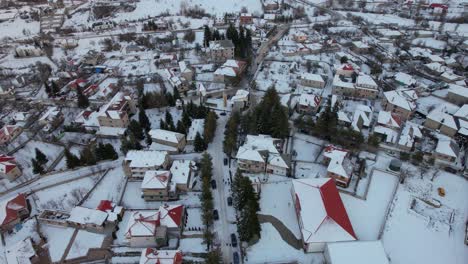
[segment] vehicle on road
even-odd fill
[[[219,215],[217,210],[215,210],[217,209],[213,210],[213,219],[215,220],[219,220]]]
[[[224,164],[225,166],[228,165],[228,159],[226,158],[224,158]]]
[[[239,256],[238,252],[234,252],[233,255],[233,264],[237,264],[241,263],[239,261]]]
[[[220,115],[222,116],[226,116],[226,112],[221,112]]]
[[[237,239],[234,233],[232,233],[231,236],[231,241],[232,247],[237,247]]]
[[[213,181],[212,179],[210,183],[212,188],[212,189],[216,189],[217,188],[216,183],[216,182],[213,178]]]
[[[228,206],[232,206],[232,197],[227,197],[227,202]]]

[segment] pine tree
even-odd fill
[[[150,134],[149,135],[149,131],[145,131],[146,144],[149,146],[152,144],[152,138]]]
[[[185,128],[189,129],[191,125],[192,122],[190,116],[186,110],[184,108],[182,115],[182,120],[183,124],[185,127]]]
[[[132,120],[130,123],[128,128],[130,132],[137,140],[141,140],[145,138],[144,137],[143,129],[139,122],[135,120]]]
[[[33,173],[36,174],[42,174],[44,173],[44,169],[41,163],[36,160],[37,159],[32,159]]]
[[[142,127],[147,131],[149,131],[151,128],[151,124],[147,116],[144,108],[140,105],[139,110],[139,122],[141,126]]]
[[[173,94],[172,94],[168,92],[165,93],[165,98],[167,102],[168,105],[171,106],[175,106],[175,100]],[[176,90],[175,88],[174,90]]]
[[[169,128],[169,131],[170,130],[171,130],[170,128],[172,128],[176,127],[174,125],[173,118],[170,112],[168,111],[166,111],[165,116],[165,123],[167,128],[165,129]]]
[[[197,133],[194,140],[194,149],[196,152],[200,152],[205,150],[206,148],[205,142],[201,135],[197,132]]]
[[[60,89],[54,80],[53,82],[52,80],[51,85],[51,91],[53,95],[55,95],[59,93],[60,91]]]
[[[218,264],[222,263],[222,258],[221,253],[218,248],[218,250],[216,250],[208,252],[207,257],[205,263],[206,264]]]
[[[44,82],[45,90],[49,97],[52,95],[52,91],[50,86],[49,86],[47,82]]]
[[[203,43],[204,47],[208,47],[209,46],[209,42],[212,40],[212,36],[210,28],[206,25],[204,27],[204,38]]]
[[[176,99],[181,99],[180,94],[178,90],[179,89],[174,88],[173,91],[173,100],[176,101],[178,100]]]
[[[80,163],[80,159],[75,155],[71,153],[67,148],[65,151],[65,155],[67,167],[68,169],[72,169],[76,167],[81,165]]]
[[[114,160],[118,159],[118,155],[111,143],[106,143],[104,147],[106,155],[105,154],[106,159]]]
[[[36,159],[39,164],[44,165],[48,162],[48,159],[46,155],[41,151],[37,148],[35,148],[35,153]]]
[[[87,108],[89,105],[89,101],[87,97],[83,94],[82,90],[83,89],[79,87],[78,86],[77,91],[78,107],[83,108]]]
[[[209,111],[205,119],[204,128],[204,138],[206,143],[211,143],[215,135],[216,127],[216,120],[217,116],[216,115],[213,111]]]
[[[183,134],[186,134],[187,132],[185,127],[181,120],[180,119],[177,123],[176,132]]]
[[[160,129],[166,130],[167,128],[166,124],[163,119],[160,119]]]
[[[96,163],[96,158],[95,154],[91,145],[89,145],[82,149],[80,153],[80,163],[84,165],[95,165]]]

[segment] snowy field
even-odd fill
[[[71,239],[75,229],[73,228],[66,228],[57,226],[53,226],[44,224],[45,225],[41,225],[41,231],[45,236],[47,240],[48,244],[49,251],[51,259],[54,262],[60,261],[61,258],[67,246]]]
[[[294,234],[296,238],[300,239],[301,235],[290,191],[291,189],[291,182],[289,178],[285,181],[268,183],[261,186],[260,213],[266,215],[272,215],[278,219]]]
[[[207,12],[214,15],[223,15],[224,13],[235,12],[240,12],[241,8],[246,7],[250,13],[262,13],[262,9],[260,0],[226,0],[222,1],[212,0],[192,0],[188,1],[182,0],[142,0],[137,3],[136,9],[131,12],[118,14],[115,20],[118,22],[127,20],[129,21],[148,18],[149,17],[154,17],[164,12],[168,12],[171,14],[176,14],[180,12],[181,3],[184,2],[189,6],[197,6],[203,8]]]
[[[295,177],[298,178],[314,178],[318,176],[325,177],[327,174],[327,167],[321,164],[316,163],[302,162],[296,162],[295,173]]]
[[[468,252],[467,247],[463,242],[465,231],[465,222],[468,216],[468,205],[466,201],[468,190],[468,182],[459,176],[444,172],[439,172],[433,182],[428,178],[414,177],[407,179],[404,185],[399,188],[387,222],[384,230],[383,239],[384,246],[394,264],[415,263],[435,264],[440,263],[463,264],[468,263]],[[419,214],[410,209],[411,202],[415,197],[424,200],[436,199],[441,203],[441,207]],[[451,226],[444,222],[445,217],[441,213],[449,207],[455,210]],[[445,188],[445,197],[439,197],[437,187]]]
[[[104,234],[93,233],[83,230],[79,230],[71,246],[66,259],[71,259],[86,256],[89,249],[94,248],[99,248],[102,246],[105,236]]]
[[[285,242],[284,242],[276,229],[269,223],[261,224],[262,231],[261,232],[261,239],[254,245],[248,248],[246,253],[247,257],[245,263],[250,263],[254,264],[259,263],[302,263],[315,264],[324,263],[323,255],[319,253],[309,253],[305,254],[302,250],[297,250],[293,248]]]
[[[320,154],[322,148],[323,147],[319,144],[323,142],[318,141],[318,142],[312,137],[304,135],[299,136],[301,137],[295,137],[293,147],[296,154],[294,158],[295,160],[302,161],[308,161],[312,162],[316,160]]]
[[[379,232],[385,220],[387,209],[392,199],[393,190],[398,183],[398,180],[396,176],[381,171],[375,170],[370,185],[366,200],[359,199],[344,193],[339,193],[342,199],[353,227],[358,239],[363,240],[374,240],[378,239]]]
[[[74,181],[49,188],[36,192],[30,196],[32,198],[39,211],[46,209],[69,211],[76,205],[93,186],[97,181],[101,174],[98,174],[93,176],[84,178]]]
[[[179,250],[180,250],[184,253],[206,253],[206,244],[203,244],[203,239],[201,238],[185,238],[180,240]]]
[[[109,200],[116,203],[118,202],[122,193],[125,181],[125,176],[123,170],[124,169],[120,166],[111,170],[106,174],[102,180],[92,192],[89,197],[85,200],[82,206],[90,208],[96,208],[101,200]]]

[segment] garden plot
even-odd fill
[[[292,84],[297,80],[297,75],[291,73],[290,70],[292,63],[286,62],[281,62],[275,61],[268,64],[264,65],[262,70],[258,73],[256,81],[258,90],[265,91],[274,85],[279,94],[290,93],[292,90]]]
[[[432,182],[429,176],[407,178],[404,184],[398,189],[383,233],[383,243],[386,251],[393,263],[420,263],[433,264],[440,263],[463,264],[468,262],[468,252],[463,241],[465,234],[465,222],[468,216],[468,207],[466,201],[466,195],[468,191],[468,182],[460,176],[440,171]],[[444,188],[446,196],[440,196],[437,188]],[[428,202],[440,207],[439,209],[422,201]],[[414,204],[414,199],[419,200]]]
[[[279,220],[294,234],[296,238],[300,238],[301,235],[296,215],[294,206],[291,195],[291,180],[287,179],[287,181],[273,182],[266,183],[261,185],[260,206],[261,209],[260,214],[267,215],[271,215]]]
[[[203,239],[201,238],[185,238],[180,240],[179,250],[181,250],[183,254],[184,253],[205,253],[207,252],[207,248],[206,244],[203,243]]]
[[[186,235],[193,234],[199,234],[203,232],[204,225],[202,221],[202,215],[201,208],[187,208],[186,210],[187,222],[184,228],[184,232],[182,232]]]
[[[84,201],[83,206],[90,208],[96,208],[101,200],[109,200],[115,203],[118,203],[124,187],[125,181],[125,176],[123,170],[121,166],[120,166],[111,170],[106,174],[102,180],[91,193],[89,197]]]
[[[92,176],[83,178],[81,179],[52,187],[36,192],[30,196],[32,199],[38,210],[50,209],[53,210],[70,211],[86,194],[96,183],[101,175],[102,174],[97,174]]]
[[[170,107],[172,108],[165,108],[167,109],[165,110],[157,109],[148,109],[146,110],[146,114],[151,124],[151,128],[154,129],[159,129],[160,127],[160,119],[165,120],[165,116],[166,110],[168,111],[170,112],[173,118],[174,124],[175,126],[180,119],[181,121],[182,114],[182,110],[180,110],[174,107]]]
[[[246,259],[244,263],[324,263],[323,253],[306,253],[301,249],[297,250],[282,240],[281,236],[275,228],[269,223],[261,224],[261,237],[258,242],[246,250]]]
[[[32,159],[36,157],[35,150],[37,147],[41,151],[47,156],[48,160],[47,164],[43,167],[46,169],[60,154],[64,149],[62,146],[47,143],[39,141],[34,141],[34,140],[27,143],[24,147],[17,151],[14,155],[18,163],[22,165],[23,171],[23,177],[27,178],[31,178],[33,174],[32,169]]]
[[[398,182],[398,178],[391,174],[377,170],[376,169],[373,173],[366,200],[360,199],[344,193],[339,193],[342,199],[353,227],[358,239],[363,240],[375,240],[379,238],[379,233],[385,221],[387,210],[392,200],[394,191]]]
[[[293,175],[297,178],[308,178],[325,177],[327,174],[327,167],[323,165],[318,163],[302,162],[296,162],[295,169],[295,175]]]
[[[322,148],[321,142],[317,143],[312,137],[308,138],[303,136],[299,137],[295,137],[294,139],[293,150],[293,155],[295,160],[302,161],[315,162],[318,157],[320,154],[323,147]]]
[[[70,241],[75,230],[74,228],[66,227],[54,226],[45,224],[41,226],[41,231],[44,235],[46,237],[49,250],[50,257],[52,262],[58,262],[61,258],[64,253],[66,248]]]
[[[92,233],[84,230],[79,230],[71,246],[66,259],[72,259],[87,256],[89,249],[94,248],[101,248],[102,245],[105,238],[105,234]]]

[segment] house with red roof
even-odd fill
[[[179,250],[158,250],[154,248],[147,248],[142,251],[142,253],[139,264],[182,264],[183,262],[183,256],[181,251]]]
[[[17,164],[15,159],[14,157],[1,154],[0,157],[0,178],[5,178],[9,180],[9,181],[13,181],[23,174],[22,173],[22,172]]]
[[[152,170],[144,172],[146,173],[141,184],[142,193],[142,197],[147,201],[166,201],[177,198],[176,190],[175,185],[171,181],[171,175],[170,171],[159,171]]]
[[[333,179],[327,178],[308,178],[310,179],[293,180],[291,192],[302,237],[304,252],[323,252],[327,244],[332,242],[351,241],[357,240],[357,238]]]
[[[346,77],[351,77],[354,72],[358,72],[357,71],[353,65],[349,63],[346,63],[341,65],[336,68],[336,74],[338,75],[342,75]]]
[[[150,210],[132,211],[126,228],[125,237],[130,247],[158,247],[167,245],[168,237],[180,237],[184,225],[185,209],[183,205],[167,205],[167,204],[160,207],[158,211]]]
[[[5,232],[11,230],[15,225],[19,223],[24,219],[28,217],[30,213],[30,208],[27,201],[25,194],[18,194],[16,197],[4,200],[0,202],[0,232]]]
[[[4,125],[0,130],[0,145],[7,144],[13,140],[15,138],[22,132],[22,128],[20,126],[12,125]]]

